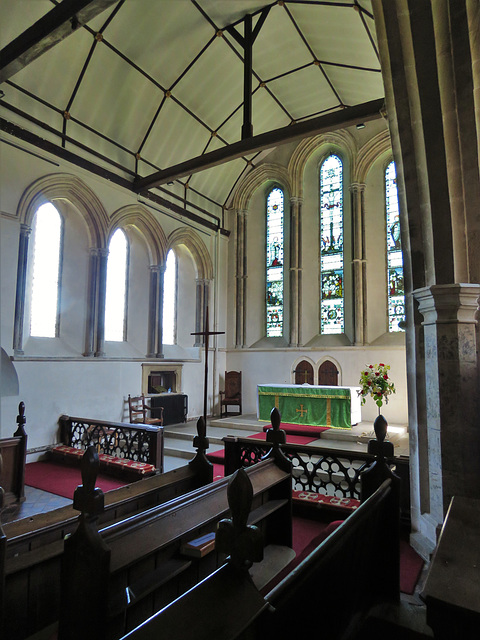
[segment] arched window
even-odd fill
[[[344,267],[343,244],[343,167],[341,159],[332,153],[323,163],[320,170],[320,230],[321,282],[320,287],[321,309],[321,334],[339,334],[344,332]]]
[[[176,305],[177,260],[174,252],[171,248],[167,254],[166,267],[164,278],[163,309],[163,344],[171,345],[175,344],[175,329]]]
[[[105,340],[120,342],[125,340],[126,336],[126,317],[127,283],[128,245],[127,239],[125,234],[122,229],[117,229],[110,240],[107,267],[107,275],[105,309]]]
[[[400,226],[395,164],[392,160],[387,167],[385,173],[386,213],[386,233],[388,279],[387,280],[388,292],[388,332],[404,331],[405,313],[403,262],[401,246]]]
[[[266,337],[278,337],[283,335],[283,329],[284,271],[283,267],[284,261],[284,195],[282,190],[277,187],[271,190],[267,198],[266,234]]]
[[[52,203],[46,203],[37,210],[33,230],[33,259],[30,328],[30,335],[37,337],[54,337],[58,336],[59,314],[59,297],[60,263],[62,228],[62,220],[59,213]]]

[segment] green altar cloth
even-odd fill
[[[282,422],[286,423],[319,426],[341,429],[351,429],[351,393],[349,388],[330,387],[318,388],[320,387],[277,385],[258,385],[258,414],[259,420],[269,421],[272,408],[276,407],[280,412]]]

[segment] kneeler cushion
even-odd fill
[[[304,504],[308,503],[320,507],[324,505],[340,510],[350,512],[356,509],[360,506],[360,501],[354,498],[341,498],[334,496],[330,496],[322,494],[316,492],[293,490],[292,495],[293,501]]]

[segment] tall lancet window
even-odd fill
[[[284,194],[280,188],[273,188],[267,198],[266,235],[266,337],[278,337],[283,335],[284,287]]]
[[[163,309],[163,344],[171,345],[175,344],[175,328],[176,306],[177,259],[174,252],[171,248],[167,254],[166,267],[164,278]]]
[[[128,247],[127,237],[122,229],[117,229],[110,240],[107,267],[107,275],[105,309],[105,340],[120,342],[126,340],[127,281]]]
[[[403,264],[401,241],[396,172],[395,165],[393,161],[387,167],[385,173],[386,207],[387,253],[388,285],[388,332],[404,331],[405,311]]]
[[[36,214],[33,229],[33,260],[31,306],[30,323],[30,335],[37,337],[54,337],[58,336],[59,316],[59,294],[61,239],[62,235],[62,220],[60,214],[52,203],[46,203],[39,208]]]
[[[320,172],[320,240],[321,278],[320,289],[321,307],[321,334],[339,334],[344,332],[344,266],[343,243],[343,165],[341,159],[335,155],[330,155],[322,164]]]

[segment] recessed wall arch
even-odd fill
[[[136,204],[123,207],[116,211],[110,220],[109,237],[111,237],[117,228],[130,226],[135,228],[142,236],[146,242],[150,263],[153,265],[164,264],[166,259],[167,249],[167,239],[161,226],[153,221],[150,212],[141,205]]]
[[[333,364],[336,368],[338,376],[337,377],[337,384],[341,386],[342,376],[342,370],[340,364],[336,359],[329,355],[323,355],[317,362],[315,368],[315,373],[317,384],[321,384],[319,377],[320,367],[328,362]]]
[[[177,245],[184,244],[192,254],[197,271],[197,279],[213,280],[213,266],[211,258],[207,248],[205,244],[195,231],[186,227],[182,227],[173,231],[168,237],[165,250],[165,257],[169,250]]]
[[[386,130],[379,133],[368,141],[359,149],[356,168],[355,182],[362,183],[366,183],[366,178],[372,166],[380,156],[388,152],[392,153],[391,143],[389,131]]]
[[[269,182],[276,183],[288,192],[288,194],[292,194],[292,185],[288,169],[279,165],[271,163],[265,163],[256,168],[248,174],[240,184],[235,193],[232,205],[235,211],[242,210],[247,210],[251,198],[257,189]]]
[[[288,167],[288,173],[291,178],[292,186],[292,196],[303,198],[303,180],[305,167],[312,154],[316,152],[321,147],[328,144],[332,144],[338,146],[347,161],[350,168],[351,176],[355,175],[355,167],[357,147],[354,137],[346,129],[334,132],[320,134],[314,137],[305,139],[300,142],[292,154]]]
[[[291,380],[292,384],[296,384],[295,379],[296,381],[296,374],[297,370],[302,363],[306,363],[310,365],[313,379],[313,383],[315,383],[315,377],[314,379],[315,371],[315,362],[308,356],[303,355],[298,357],[294,360],[292,365],[291,374]]]
[[[24,191],[17,208],[17,216],[24,225],[31,227],[34,216],[38,208],[46,202],[55,202],[61,200],[67,200],[75,206],[85,220],[88,230],[90,247],[105,248],[106,244],[108,224],[108,217],[105,209],[95,193],[79,178],[70,174],[50,174],[35,181]]]

